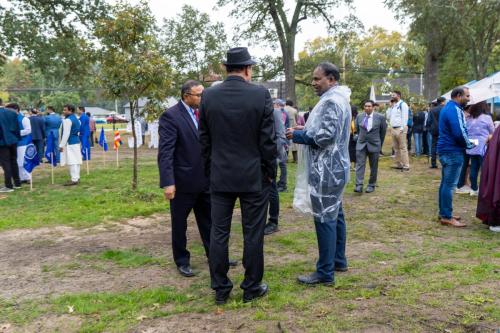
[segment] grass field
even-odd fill
[[[96,154],[91,174],[83,176],[81,185],[70,189],[61,186],[67,176],[65,168],[57,171],[57,185],[50,185],[50,168],[36,171],[34,192],[24,189],[0,200],[0,282],[0,332],[270,332],[495,332],[500,326],[500,236],[490,232],[475,217],[475,199],[467,196],[455,196],[455,210],[469,225],[463,229],[445,228],[436,222],[439,170],[430,170],[425,159],[413,159],[410,174],[390,170],[391,158],[382,158],[379,170],[379,185],[373,194],[353,194],[352,180],[345,192],[344,203],[348,232],[347,254],[350,268],[348,272],[336,274],[336,286],[308,288],[296,283],[296,276],[313,270],[317,254],[316,240],[311,219],[292,210],[293,192],[281,194],[280,232],[265,238],[266,265],[264,280],[270,287],[269,296],[249,304],[242,303],[242,291],[237,287],[243,278],[243,268],[239,266],[229,272],[235,287],[228,304],[221,307],[214,306],[207,264],[195,224],[191,217],[188,229],[188,243],[192,256],[192,264],[199,274],[191,279],[180,278],[171,257],[168,206],[162,199],[154,153],[141,149],[140,185],[137,193],[130,192],[130,160],[126,156],[118,170],[110,161],[105,169],[100,162],[101,156]],[[230,257],[241,260],[242,242],[240,215],[236,210],[230,242]],[[289,163],[289,189],[293,188],[295,164]]]

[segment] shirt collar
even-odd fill
[[[191,107],[190,107],[181,99],[182,104],[183,104],[187,111],[194,114],[194,112]]]
[[[454,100],[450,100],[450,102],[454,104],[454,105],[462,110],[463,110],[463,107],[455,101]]]

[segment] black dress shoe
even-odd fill
[[[329,286],[329,285],[333,285],[335,283],[332,281],[328,281],[320,278],[316,272],[313,273],[309,275],[304,275],[300,276],[297,278],[298,282],[307,285],[314,285],[321,284]]]
[[[376,189],[372,186],[368,186],[365,192],[368,193],[370,193],[374,191]]]
[[[215,303],[218,305],[222,305],[226,303],[229,298],[231,290],[227,291],[216,291],[215,298]]]
[[[268,287],[267,284],[263,283],[262,283],[257,291],[250,292],[246,292],[246,290],[243,295],[243,302],[249,302],[256,299],[260,298],[266,295],[268,291]]]
[[[238,261],[237,260],[233,260],[229,259],[228,263],[230,267],[236,267],[238,265]]]
[[[191,265],[181,265],[183,266],[178,266],[177,268],[180,274],[185,277],[191,277],[195,276],[195,275],[190,266]]]
[[[403,167],[395,166],[391,166],[392,169],[401,170],[403,169]]]
[[[338,272],[346,272],[348,271],[348,267],[335,267],[335,268],[334,270]]]
[[[362,185],[356,185],[354,191],[354,192],[358,193],[362,193],[363,189]]]
[[[265,227],[264,231],[264,235],[269,235],[278,231],[278,225],[275,223],[268,223]]]
[[[438,169],[438,166],[437,165],[433,165],[428,168],[434,169]]]

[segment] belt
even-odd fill
[[[401,126],[396,126],[394,127],[395,126],[391,127],[394,129],[401,128]]]

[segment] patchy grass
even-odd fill
[[[239,331],[264,332],[275,331],[306,332],[381,331],[408,332],[493,332],[500,327],[500,299],[498,295],[498,282],[500,278],[500,238],[487,230],[474,218],[475,198],[456,196],[454,203],[456,212],[468,223],[468,228],[456,229],[440,226],[436,221],[439,171],[429,170],[425,159],[413,159],[410,174],[390,170],[391,158],[382,158],[379,168],[379,185],[374,193],[359,195],[352,192],[352,179],[343,197],[348,231],[347,254],[350,268],[348,272],[335,274],[335,286],[304,287],[296,282],[296,276],[314,271],[318,247],[311,217],[302,217],[292,211],[295,164],[289,164],[288,192],[280,194],[281,208],[280,231],[265,238],[265,268],[264,281],[269,284],[270,294],[258,301],[246,304],[242,300],[243,291],[237,287],[244,279],[242,266],[229,271],[234,287],[227,305],[220,307],[214,305],[212,292],[209,288],[209,274],[202,245],[195,227],[189,226],[188,245],[195,266],[201,269],[197,276],[181,283],[173,265],[169,265],[167,258],[151,255],[164,252],[168,244],[159,245],[146,243],[125,248],[121,245],[95,254],[86,254],[55,265],[42,266],[42,273],[63,279],[68,271],[75,274],[93,264],[114,263],[105,269],[111,272],[110,279],[117,274],[136,274],[139,268],[150,265],[160,265],[171,283],[149,285],[131,290],[124,287],[113,292],[69,293],[65,295],[16,302],[9,300],[0,300],[0,323],[9,322],[21,330],[36,320],[44,320],[50,315],[66,315],[80,323],[80,332],[110,332],[147,331],[148,325],[176,324],[168,327],[187,327],[186,331]],[[108,180],[106,190],[113,202],[113,212],[104,212],[101,201],[92,200],[86,210],[93,212],[88,221],[80,209],[72,206],[65,213],[68,217],[58,221],[43,216],[45,223],[84,226],[135,215],[133,208],[139,210],[141,215],[166,209],[160,194],[156,188],[157,176],[153,159],[142,162],[141,170],[143,187],[139,193],[132,195],[123,188],[123,175],[109,174],[103,169],[101,175]],[[230,242],[230,258],[240,259],[242,252],[241,220],[235,216]],[[8,217],[10,222],[2,228],[41,226],[41,222],[31,222]],[[55,244],[39,239],[35,245],[42,250]],[[105,189],[96,183],[93,190]],[[119,197],[123,202],[114,202]]]
[[[31,193],[28,187],[10,194],[0,201],[0,230],[16,228],[35,228],[56,225],[68,225],[76,227],[86,227],[98,224],[104,221],[150,215],[167,209],[167,205],[158,186],[158,171],[156,162],[153,157],[145,156],[141,162],[139,172],[139,188],[137,192],[130,191],[132,168],[131,160],[127,158],[122,160],[119,168],[115,168],[111,161],[107,163],[108,168],[103,167],[101,157],[96,153],[91,163],[90,175],[86,174],[85,164],[81,167],[81,181],[78,186],[66,187],[61,185],[68,180],[68,172],[66,167],[57,167],[55,173],[55,185],[51,185],[50,174],[50,167],[46,164],[34,169],[34,189]]]
[[[146,252],[144,249],[118,250],[114,250],[108,249],[98,254],[90,255],[81,255],[82,258],[89,260],[100,260],[105,261],[112,262],[121,267],[127,267],[131,268],[143,266],[148,265],[165,265],[167,261],[163,258],[154,257]]]

